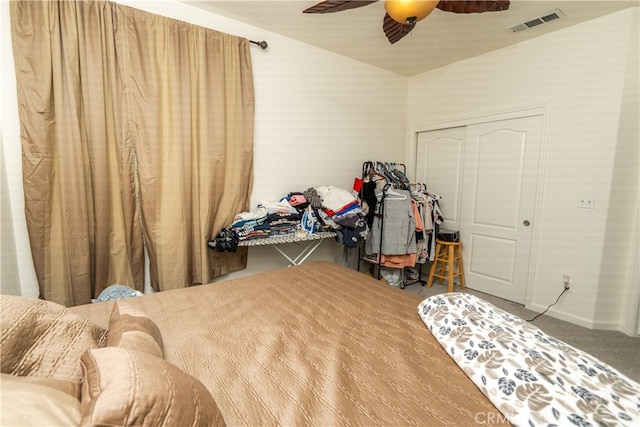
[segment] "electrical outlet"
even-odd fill
[[[588,209],[594,209],[595,207],[595,196],[591,195],[583,195],[578,197],[577,203],[577,207],[579,208]]]
[[[566,290],[570,289],[571,285],[571,276],[566,274],[564,275],[563,276],[563,285],[565,290]]]

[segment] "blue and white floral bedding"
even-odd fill
[[[640,385],[607,364],[584,352],[548,335],[535,326],[475,296],[464,293],[450,293],[429,297],[419,304],[418,313],[426,325],[443,347],[479,388],[511,423],[519,426],[566,425],[591,426],[640,426]]]

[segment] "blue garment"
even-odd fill
[[[318,221],[315,212],[311,206],[310,205],[304,212],[302,216],[301,224],[301,228],[305,230],[308,234],[312,234],[316,232],[318,225]]]
[[[106,288],[99,294],[98,298],[92,300],[92,302],[100,302],[119,299],[141,296],[143,295],[143,293],[124,285],[111,285]]]

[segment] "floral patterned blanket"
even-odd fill
[[[548,335],[535,326],[473,295],[456,292],[429,297],[419,304],[418,313],[426,325],[443,347],[479,388],[511,423],[519,426],[566,425],[591,426],[640,426],[640,385],[612,367],[588,354]]]

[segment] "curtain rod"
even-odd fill
[[[263,40],[264,41],[256,41],[250,40],[249,39],[250,43],[258,45],[258,46],[264,50],[265,49],[268,47],[268,43],[267,42]]]

